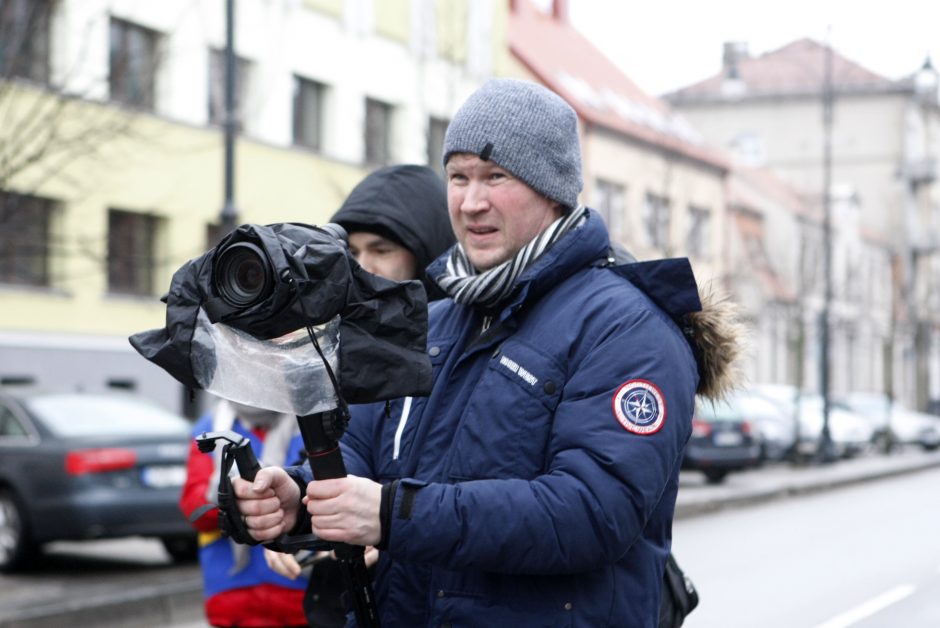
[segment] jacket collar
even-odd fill
[[[570,231],[534,262],[519,278],[510,298],[501,307],[497,320],[503,320],[528,301],[535,300],[582,268],[606,259],[610,251],[610,242],[606,227],[599,213],[592,209],[585,208],[586,220],[578,227]],[[702,310],[697,286],[688,258],[673,258],[640,262],[635,262],[612,266],[612,270],[624,277],[645,294],[673,320],[680,322],[684,315]],[[437,276],[443,272],[449,252],[436,259],[428,269],[431,276]]]

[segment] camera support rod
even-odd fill
[[[345,430],[348,418],[344,407],[329,411],[297,417],[303,442],[307,452],[309,465],[316,480],[339,478],[347,475],[338,441]],[[347,590],[351,597],[357,624],[360,628],[379,628],[379,620],[370,578],[364,560],[364,547],[342,543],[332,543]]]

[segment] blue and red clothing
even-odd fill
[[[205,611],[208,622],[214,626],[308,626],[302,604],[307,581],[303,576],[293,581],[272,571],[266,563],[261,545],[252,546],[242,545],[235,548],[230,540],[221,536],[218,521],[218,509],[212,508],[192,523],[199,533],[199,556],[202,569],[205,598]],[[188,462],[187,477],[180,499],[180,507],[186,517],[209,501],[208,492],[217,490],[218,474],[214,454],[201,453],[193,441]],[[253,430],[239,419],[235,419],[231,426],[231,430],[250,439],[252,448],[259,459],[263,456],[265,431]],[[290,440],[283,464],[296,463],[300,458],[302,440],[298,434]],[[206,415],[194,425],[193,437],[217,428],[211,415]]]

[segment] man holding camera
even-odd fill
[[[429,301],[444,295],[429,281],[424,271],[426,266],[455,242],[448,219],[445,188],[439,176],[429,167],[408,164],[388,166],[373,171],[354,187],[330,221],[343,227],[347,232],[350,252],[360,266],[368,272],[394,281],[421,280],[427,289]],[[339,566],[335,560],[320,560],[315,562],[309,574],[309,583],[304,600],[304,607],[310,627],[341,626],[345,624],[345,607],[342,602],[344,587]],[[289,578],[300,577],[302,568],[293,555],[265,549],[265,558],[272,569]],[[366,559],[372,561],[372,553]]]
[[[460,107],[446,134],[444,150],[450,218],[459,244],[431,265],[427,273],[449,297],[430,306],[427,350],[435,373],[431,395],[356,408],[341,445],[350,477],[311,482],[307,469],[264,468],[253,483],[235,481],[240,510],[253,537],[264,542],[309,524],[321,539],[380,548],[375,587],[381,622],[388,626],[516,626],[550,625],[651,627],[657,625],[664,564],[668,555],[681,456],[690,432],[695,390],[717,386],[702,364],[720,365],[721,360],[690,340],[700,304],[695,280],[685,259],[614,267],[608,235],[600,215],[577,203],[582,184],[577,115],[553,92],[528,81],[498,79],[487,82]]]

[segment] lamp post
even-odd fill
[[[907,209],[906,234],[908,273],[905,289],[913,330],[915,408],[924,411],[929,403],[929,369],[930,339],[929,324],[925,317],[925,303],[918,301],[918,285],[923,277],[919,267],[936,252],[936,234],[925,231],[930,223],[923,224],[920,213],[922,190],[930,187],[937,179],[937,164],[930,139],[931,111],[937,109],[939,76],[928,56],[913,78],[914,99],[920,114],[922,143],[908,154],[905,178],[908,186],[906,192],[908,200]],[[930,293],[924,293],[925,302]]]
[[[825,464],[834,460],[830,426],[830,323],[833,292],[832,279],[832,227],[831,223],[832,203],[832,148],[833,96],[832,55],[831,45],[827,40],[824,61],[823,112],[823,198],[824,299],[820,319],[821,336],[820,365],[820,391],[823,402],[823,421],[817,459]]]
[[[234,0],[226,0],[226,45],[224,59],[224,117],[223,121],[224,135],[224,204],[220,214],[220,224],[223,237],[236,227],[238,214],[234,201],[235,140],[237,131],[237,113],[235,109],[236,77],[236,64],[234,48],[234,35],[235,11]]]

